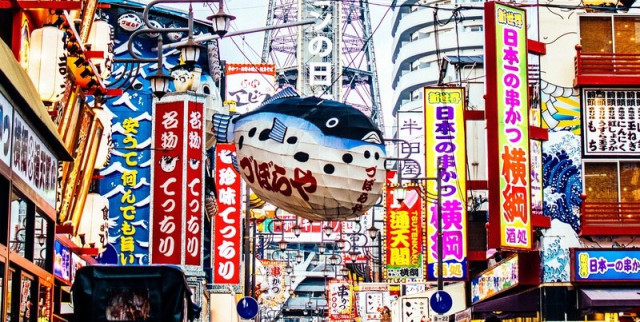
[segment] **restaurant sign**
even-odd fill
[[[519,284],[519,278],[518,255],[514,256],[501,262],[494,267],[489,269],[482,273],[471,281],[471,302],[474,303],[487,299],[497,294],[512,288]]]
[[[571,252],[573,266],[572,273],[572,281],[579,282],[603,282],[636,281],[640,280],[640,249],[626,249],[622,250],[614,249],[572,249]]]

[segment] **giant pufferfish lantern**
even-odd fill
[[[349,105],[316,97],[301,98],[291,89],[285,89],[272,97],[255,110],[241,115],[214,114],[214,131],[219,142],[233,142],[236,147],[237,167],[244,180],[259,197],[284,210],[310,220],[342,220],[360,216],[376,203],[381,195],[385,176],[384,162],[386,154],[381,132],[366,115]]]

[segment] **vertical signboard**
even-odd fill
[[[391,184],[387,184],[386,203],[387,213],[385,226],[386,228],[386,236],[385,240],[386,246],[386,267],[385,271],[387,279],[399,281],[405,281],[409,279],[421,279],[424,277],[423,266],[423,257],[422,204],[422,200],[419,187],[414,186],[406,187],[407,190],[405,199],[401,201],[397,200],[391,190],[395,188]]]
[[[13,109],[12,105],[8,102],[2,93],[0,93],[0,162],[8,168],[11,166],[11,143],[13,116]]]
[[[275,93],[275,81],[276,69],[274,64],[234,64],[230,63],[225,65],[225,85],[226,99],[235,101],[236,105],[236,112],[241,114],[252,111],[256,108],[267,98],[271,96]]]
[[[151,259],[153,264],[167,264],[201,266],[202,256],[204,186],[202,181],[204,177],[202,161],[204,153],[203,104],[192,101],[188,95],[172,97],[173,101],[157,102],[153,118],[152,167],[152,246]]]
[[[494,2],[487,2],[484,7],[486,47],[485,63],[487,76],[486,89],[487,97],[486,101],[488,152],[489,162],[489,198],[490,216],[489,247],[519,250],[529,250],[532,246],[531,238],[530,167],[528,124],[528,99],[526,19],[524,10],[507,6]]]
[[[186,158],[187,162],[186,173],[186,200],[185,204],[186,208],[185,225],[185,264],[190,265],[201,266],[202,262],[203,219],[204,191],[204,168],[203,164],[204,148],[204,115],[203,104],[189,101],[188,106],[186,129]]]
[[[232,144],[222,144],[220,143],[216,145],[216,167],[215,174],[218,202],[218,212],[214,220],[215,231],[212,250],[214,251],[213,257],[214,273],[214,277],[213,282],[217,284],[236,284],[240,283],[240,276],[239,272],[240,268],[241,217],[240,200],[241,193],[240,188],[240,175],[234,168],[232,159],[235,154],[235,146]]]
[[[421,178],[425,177],[424,173],[425,167],[425,156],[424,115],[422,111],[398,111],[397,118],[398,138],[405,141],[397,145],[397,155],[402,158],[407,157],[416,162],[403,162],[402,173],[402,178]]]
[[[443,279],[467,279],[466,202],[466,170],[464,108],[465,93],[463,88],[425,88],[424,92],[425,118],[426,166],[425,173],[427,178],[436,178],[440,170],[441,181],[440,191],[437,191],[437,182],[433,180],[427,180],[427,192],[433,196],[441,194],[441,204],[431,204],[427,206],[427,265],[428,279],[437,279],[437,270],[438,256],[441,255],[443,260]],[[443,254],[438,254],[437,240],[438,236],[438,207],[441,207]]]
[[[341,280],[333,279],[328,281],[327,293],[328,311],[329,309],[328,315],[330,320],[351,320],[353,311],[353,303],[352,305],[353,292],[351,284],[346,280]]]
[[[151,201],[152,224],[151,263],[156,264],[171,264],[178,265],[182,264],[182,235],[183,227],[182,213],[185,207],[183,203],[184,183],[184,173],[185,165],[184,150],[185,140],[184,136],[185,128],[185,102],[180,100],[175,102],[157,102],[153,116],[152,143],[152,176]]]

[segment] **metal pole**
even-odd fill
[[[244,295],[249,297],[252,292],[253,287],[251,277],[249,273],[251,268],[250,253],[250,244],[251,240],[250,231],[250,201],[249,194],[250,190],[248,185],[246,185],[245,194],[245,212],[244,226],[243,230],[244,234],[243,239],[244,237],[243,250],[245,263],[244,290]]]
[[[437,274],[437,286],[439,291],[443,289],[443,243],[442,220],[442,202],[441,183],[442,177],[440,159],[438,159],[437,174],[436,180],[437,194],[437,216],[438,220],[437,235],[438,261]]]

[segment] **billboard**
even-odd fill
[[[225,95],[226,99],[235,101],[236,105],[236,112],[242,114],[254,110],[267,98],[272,96],[275,92],[275,81],[276,69],[274,64],[237,64],[231,63],[225,65]]]
[[[474,303],[484,300],[518,285],[519,279],[518,254],[501,262],[495,266],[485,271],[475,278],[471,280],[471,302]]]
[[[489,247],[518,250],[528,250],[532,249],[531,234],[531,199],[530,186],[529,117],[528,100],[526,15],[524,10],[493,2],[487,2],[484,7],[486,47],[485,62],[487,76],[486,89],[486,99],[487,131],[489,167],[489,208],[497,210],[490,213]]]
[[[406,187],[407,190],[405,199],[401,201],[397,200],[391,190],[396,187],[387,183],[386,205],[387,213],[385,225],[386,238],[383,240],[386,244],[385,269],[386,278],[390,280],[403,281],[411,279],[424,279],[423,254],[423,247],[422,208],[423,210],[420,188],[416,186],[412,186]]]
[[[572,281],[579,282],[622,282],[636,281],[640,280],[640,249],[627,249],[622,250],[614,249],[571,249],[573,266],[572,273]]]
[[[240,183],[241,181],[239,173],[235,170],[232,159],[235,154],[235,146],[232,144],[224,144],[220,143],[216,145],[215,166],[215,182],[217,190],[218,212],[214,219],[214,224],[215,230],[212,250],[214,251],[213,255],[214,283],[219,284],[240,284],[241,222],[240,196],[241,198]]]
[[[427,193],[433,196],[440,194],[440,204],[434,203],[427,205],[427,265],[428,279],[437,279],[438,247],[438,206],[440,208],[442,227],[443,255],[443,279],[467,279],[466,196],[466,159],[464,111],[465,103],[465,93],[463,88],[424,88],[426,165],[425,174],[427,178],[437,178],[439,170],[441,179],[439,192],[436,180],[427,180]]]
[[[401,173],[403,178],[420,178],[425,177],[424,171],[425,171],[425,123],[424,111],[397,111],[397,134],[399,139],[406,141],[398,144],[397,149],[397,155],[400,157],[406,157],[416,162],[403,162]]]
[[[353,291],[352,286],[347,279],[345,280],[332,279],[328,281],[327,292],[328,314],[329,320],[351,320],[353,317]]]

